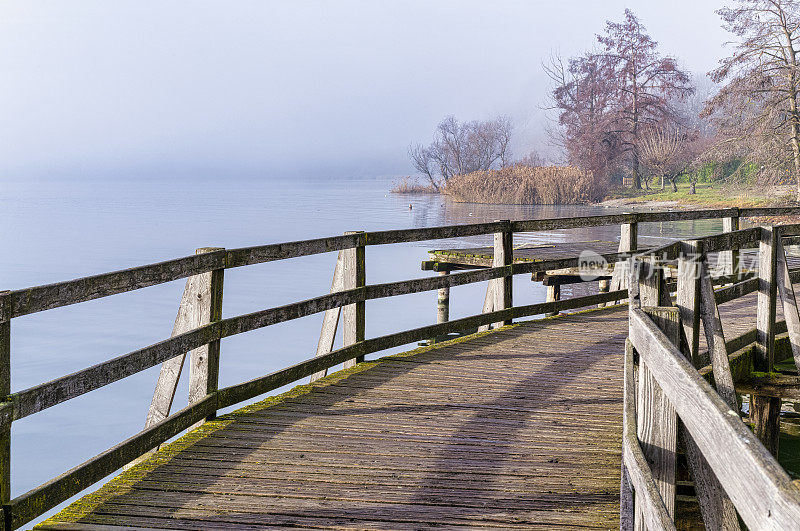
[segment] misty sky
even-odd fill
[[[553,51],[567,57],[593,47],[606,19],[621,20],[625,6],[634,10],[665,53],[677,56],[688,71],[707,72],[725,55],[724,41],[729,40],[714,12],[724,0],[622,1],[611,0],[519,1],[331,1],[68,0],[6,0],[0,3],[0,179],[138,176],[158,178],[190,176],[306,176],[315,177],[393,175],[411,172],[405,150],[411,141],[429,141],[435,124],[448,113],[467,120],[508,113],[516,124],[515,152],[522,154],[534,147],[547,152],[544,111],[549,83],[540,66]]]

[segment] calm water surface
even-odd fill
[[[611,213],[610,209],[582,206],[519,206],[456,204],[437,196],[399,196],[387,193],[388,179],[362,181],[252,181],[200,180],[25,183],[0,183],[0,289],[19,289],[193,254],[197,247],[216,246],[229,248],[336,235],[348,230],[375,230],[420,227],[510,219],[526,219]],[[15,392],[166,338],[171,331],[184,281],[175,282],[15,319],[12,324],[12,387]],[[142,429],[158,371],[157,367],[14,423],[13,427],[12,496],[16,496],[61,473]],[[234,269],[225,272],[224,315],[228,317],[328,293],[336,257],[334,253]],[[316,315],[222,340],[220,386],[226,386],[259,376],[314,355],[322,316]],[[367,248],[367,278],[369,283],[424,277],[420,264],[429,249],[490,244],[490,236]],[[435,291],[367,302],[367,337],[435,323]],[[618,226],[515,235],[515,243],[605,240],[619,240]],[[719,220],[643,225],[639,237],[655,242],[658,238],[697,235],[721,231]],[[486,283],[452,288],[452,319],[480,312]],[[521,305],[545,300],[543,286],[518,276],[513,300]],[[187,389],[183,381],[174,408],[185,406]]]

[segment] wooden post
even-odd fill
[[[560,300],[560,292],[561,288],[560,284],[547,285],[546,302],[554,302]],[[547,317],[556,316],[559,312],[555,312],[549,312],[544,315]]]
[[[490,280],[487,284],[487,288],[484,301],[482,312],[483,314],[488,313],[494,311],[495,303],[496,298],[494,294],[495,288],[496,287],[494,282]],[[478,331],[481,332],[487,331],[491,329],[493,325],[487,324],[478,327]]]
[[[450,286],[441,288],[437,291],[437,323],[439,324],[449,322],[449,308]],[[448,270],[438,272],[440,276],[445,276],[450,274],[450,270]]]
[[[191,351],[190,356],[189,404],[194,403],[217,391],[218,387],[220,344],[220,340],[216,340]],[[218,269],[198,276],[201,283],[197,295],[199,304],[197,309],[200,313],[199,319],[201,325],[222,320],[223,285],[224,269]],[[209,247],[197,249],[196,254],[200,254],[223,250],[222,248]],[[206,418],[210,421],[217,415],[213,413]]]
[[[755,434],[769,452],[777,458],[779,445],[781,399],[779,398],[752,394],[750,408],[751,412],[751,421],[754,423],[753,430]]]
[[[677,416],[672,405],[645,364],[641,363],[639,369],[637,404],[637,434],[644,454],[650,464],[653,477],[668,513],[673,520],[675,515],[677,427]],[[649,307],[644,309],[673,343],[678,344],[680,336],[680,324],[678,308]],[[656,274],[657,279],[648,279],[644,285],[649,287],[642,292],[642,306],[658,300],[658,293],[662,288],[658,287],[662,275]],[[636,518],[636,529],[643,529],[644,518],[641,512],[641,504],[637,503]]]
[[[363,244],[344,250],[344,269],[343,286],[345,290],[366,286],[365,257],[365,248]],[[346,305],[343,309],[344,327],[343,334],[344,346],[350,346],[365,339],[365,302]],[[343,365],[345,369],[364,361],[364,356],[345,361]],[[344,234],[363,234],[363,231],[349,231]]]
[[[620,240],[617,252],[626,253],[636,250],[638,245],[638,225],[635,214],[628,214],[632,220],[628,223],[624,223],[620,225]],[[610,290],[614,291],[627,288],[629,284],[629,279],[630,273],[628,270],[628,265],[627,260],[622,260],[615,263],[610,284]]]
[[[494,234],[493,267],[501,267],[513,264],[513,234],[510,229],[510,221],[506,220],[500,220],[507,228]],[[494,311],[511,308],[513,305],[513,276],[509,275],[495,280],[495,288],[494,292],[495,298]],[[513,320],[509,319],[502,322],[494,323],[497,327],[511,324]]]
[[[336,307],[325,311],[319,340],[316,352],[316,356],[320,356],[332,352],[341,312],[341,307]],[[334,271],[330,293],[342,291],[343,287],[344,251],[339,251]],[[314,373],[310,378],[310,383],[327,376],[327,369]]]
[[[11,416],[9,412],[0,410],[0,507],[4,507],[9,502],[11,494],[10,476],[11,470]],[[0,312],[0,401],[5,402],[5,398],[11,393],[11,352],[10,347],[11,321],[4,316],[10,315],[10,304],[6,303]],[[0,521],[0,529],[9,530],[6,524],[10,519],[3,508],[3,517]],[[10,291],[1,291],[0,296],[9,295]],[[9,299],[7,298],[0,298],[0,305]]]
[[[740,254],[738,250],[727,250],[719,252],[718,265],[722,275],[740,274]],[[723,232],[731,232],[739,230],[738,208],[736,216],[723,218]]]
[[[754,359],[754,370],[762,372],[771,372],[774,364],[774,350],[776,311],[777,273],[776,261],[777,247],[777,229],[770,227],[761,227],[761,240],[759,246],[759,266],[758,275],[759,281],[757,313],[757,342]]]
[[[598,281],[598,293],[609,293],[610,280],[605,278]],[[598,308],[606,307],[606,303],[599,303]]]
[[[702,253],[702,242],[695,241],[681,243],[681,255],[678,260],[677,303],[685,336],[689,347],[689,358],[695,366],[699,366],[700,308],[701,297],[700,292],[700,269],[699,264]]]

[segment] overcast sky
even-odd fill
[[[725,53],[723,43],[731,37],[721,29],[716,11],[723,0],[623,1],[612,0],[506,1],[346,1],[50,0],[4,0],[0,5],[0,179],[51,176],[61,178],[133,176],[147,177],[304,175],[309,177],[391,175],[411,172],[405,152],[410,141],[429,141],[435,124],[448,113],[467,120],[510,114],[516,126],[515,152],[523,153],[546,142],[544,106],[549,88],[540,64],[554,51],[568,57],[593,47],[606,19],[621,20],[625,6],[634,9],[664,53],[677,56],[688,71],[707,72]]]

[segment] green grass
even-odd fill
[[[696,183],[696,194],[689,194],[689,183],[678,183],[678,192],[673,192],[669,185],[665,190],[637,190],[630,188],[622,188],[614,190],[607,199],[625,199],[631,204],[654,201],[677,201],[681,204],[693,206],[722,207],[744,207],[781,206],[790,203],[785,199],[777,198],[769,194],[770,189],[766,187],[758,188],[709,183]]]

